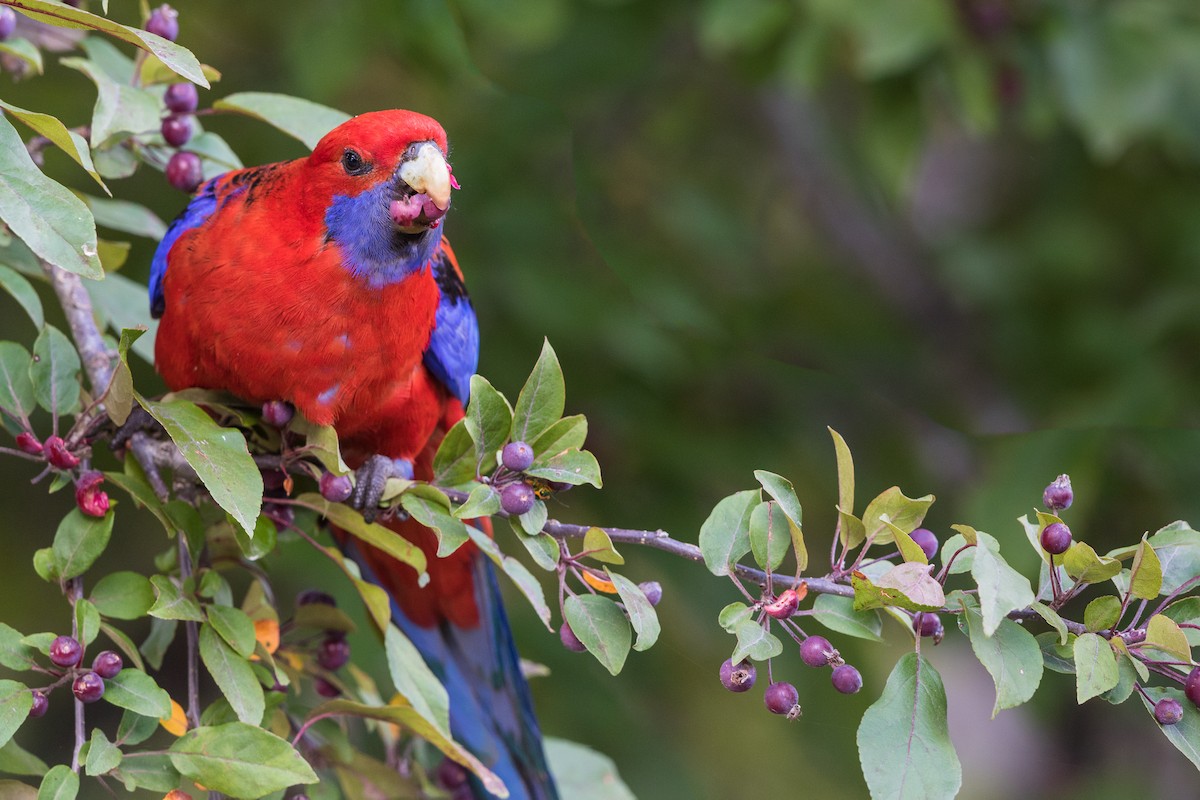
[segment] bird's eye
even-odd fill
[[[351,175],[361,175],[370,171],[371,165],[365,161],[359,153],[352,149],[346,149],[343,154],[341,160],[342,165],[346,172]]]

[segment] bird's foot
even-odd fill
[[[414,474],[412,462],[408,459],[393,459],[383,455],[377,454],[368,459],[355,473],[355,485],[347,502],[352,507],[359,511],[368,522],[373,521],[379,513],[379,504],[382,498],[389,478],[399,478],[411,480]]]

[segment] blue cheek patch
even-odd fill
[[[388,209],[393,198],[392,185],[384,182],[356,195],[338,195],[334,197],[325,215],[327,238],[336,243],[341,250],[343,266],[356,276],[363,278],[372,286],[378,288],[398,281],[417,271],[430,261],[440,244],[442,236],[441,226],[418,234],[405,234],[395,229]]]
[[[204,184],[182,213],[173,221],[157,248],[152,260],[149,287],[152,317],[156,319],[161,317],[165,310],[165,298],[163,290],[163,283],[168,266],[169,252],[181,235],[189,231],[199,227],[214,213],[218,205],[216,190],[218,179],[213,179]]]

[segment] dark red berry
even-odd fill
[[[1183,708],[1181,704],[1173,698],[1163,698],[1156,703],[1154,707],[1154,715],[1157,722],[1161,725],[1168,726],[1177,724],[1183,718]]]
[[[438,785],[445,789],[455,789],[466,784],[468,780],[467,769],[446,757],[439,765],[435,774],[435,779]]]
[[[0,41],[9,39],[15,31],[17,22],[16,14],[14,10],[6,5],[0,8]]]
[[[104,695],[105,687],[103,679],[94,672],[89,671],[78,676],[73,683],[72,690],[76,698],[84,703],[92,703],[98,701]]]
[[[567,491],[573,488],[573,484],[559,481],[549,481],[550,487],[555,493]]]
[[[32,690],[33,700],[31,708],[28,715],[33,718],[39,718],[45,715],[48,709],[48,699],[45,693],[39,690]]]
[[[321,495],[330,502],[340,503],[348,499],[354,487],[349,476],[345,475],[336,475],[330,472],[324,472],[321,477],[319,484]]]
[[[336,600],[330,595],[322,591],[314,589],[309,589],[301,592],[297,595],[295,603],[298,606],[313,604],[322,604],[336,607]]]
[[[805,664],[811,667],[823,667],[828,666],[832,659],[838,654],[836,650],[827,639],[821,636],[809,636],[800,644],[800,651],[801,657]]]
[[[84,514],[95,517],[104,517],[109,510],[110,502],[107,493],[100,488],[104,481],[104,475],[96,471],[90,471],[83,474],[76,483],[75,496],[77,506]]]
[[[317,652],[317,662],[324,669],[331,671],[336,671],[346,664],[350,658],[350,646],[342,636],[330,636],[320,643]]]
[[[771,684],[767,689],[764,696],[764,701],[768,710],[775,714],[785,715],[790,719],[794,719],[800,715],[801,711],[798,701],[798,692],[795,686],[786,682],[777,682]]]
[[[939,543],[936,535],[930,530],[923,528],[917,528],[911,532],[910,536],[913,540],[923,551],[927,559],[933,559],[937,553]]]
[[[49,657],[54,664],[60,667],[73,667],[79,663],[83,652],[81,645],[74,637],[63,635],[56,638],[50,646]]]
[[[179,147],[185,144],[192,138],[193,128],[192,118],[187,115],[172,115],[163,119],[160,129],[161,135],[168,146]]]
[[[793,589],[789,588],[783,592],[773,601],[764,605],[763,610],[771,617],[775,619],[786,619],[791,617],[795,613],[798,608],[800,598],[798,593]]]
[[[21,432],[16,437],[16,442],[19,449],[28,454],[33,455],[42,455],[44,448],[42,444],[31,432]]]
[[[1041,533],[1040,537],[1041,545],[1046,552],[1055,555],[1064,553],[1070,546],[1072,542],[1072,535],[1068,526],[1060,522],[1056,522],[1046,526]]]
[[[921,637],[933,637],[935,645],[941,642],[944,635],[944,628],[941,619],[936,613],[928,612],[920,612],[914,615],[913,624],[914,631]]]
[[[533,507],[536,499],[532,488],[522,482],[516,482],[506,485],[501,491],[501,507],[505,513],[511,516],[518,516],[527,512]]]
[[[92,663],[92,668],[101,678],[110,679],[116,676],[123,669],[123,662],[121,656],[114,651],[106,650],[97,654]]]
[[[1073,492],[1069,476],[1063,473],[1046,487],[1043,494],[1043,505],[1052,512],[1056,512],[1069,508],[1073,501]]]
[[[272,521],[276,527],[277,531],[281,531],[291,526],[294,522],[295,516],[292,506],[268,502],[264,502],[262,506],[262,514]]]
[[[284,428],[292,419],[295,412],[294,408],[291,404],[284,401],[275,400],[266,402],[262,405],[262,416],[264,423],[277,428]]]
[[[729,658],[721,664],[719,672],[720,681],[727,690],[737,693],[745,692],[752,688],[756,680],[756,667],[748,659],[735,664]]]
[[[63,439],[57,436],[50,436],[45,440],[44,447],[45,454],[50,464],[57,469],[66,470],[72,469],[80,464],[80,459],[68,450]]]
[[[169,85],[164,95],[164,102],[168,110],[178,113],[189,113],[195,111],[198,106],[199,99],[196,85],[189,82],[182,82]]]
[[[174,188],[189,193],[194,192],[202,181],[203,177],[202,165],[200,157],[194,153],[180,151],[173,154],[166,167],[166,177],[169,184]]]
[[[832,684],[837,691],[844,694],[855,694],[862,688],[863,681],[860,673],[856,668],[848,664],[841,664],[833,669],[831,677]]]
[[[170,41],[175,41],[179,33],[178,12],[169,5],[164,4],[153,11],[147,21],[145,30]]]
[[[501,460],[504,467],[513,471],[520,472],[530,467],[534,459],[534,451],[530,445],[522,441],[514,441],[505,445],[501,453]]]
[[[322,678],[316,678],[314,682],[314,687],[316,691],[320,696],[328,698],[335,698],[341,696],[341,690],[337,688],[334,684]]]
[[[1185,696],[1196,706],[1200,708],[1200,666],[1193,668],[1186,679],[1184,685]]]
[[[648,581],[637,584],[651,605],[656,606],[661,602],[663,591],[661,584],[657,581]]]
[[[586,650],[586,646],[582,643],[574,633],[569,624],[564,621],[560,628],[560,639],[564,647],[574,652],[582,652]]]

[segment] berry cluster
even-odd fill
[[[501,508],[507,516],[519,516],[531,510],[538,499],[544,500],[556,492],[564,491],[571,488],[570,484],[548,481],[530,477],[523,474],[534,462],[534,450],[528,443],[521,441],[513,441],[506,444],[500,452],[500,465],[491,480],[492,486],[499,491]]]
[[[168,182],[174,188],[190,193],[199,186],[203,178],[201,158],[195,153],[178,149],[187,144],[194,135],[194,114],[198,106],[199,100],[197,87],[189,82],[169,84],[163,98],[167,112],[161,121],[160,133],[166,145],[176,149],[168,161],[165,171]],[[153,10],[145,24],[145,30],[173,42],[179,35],[178,11],[165,4]]]
[[[42,442],[29,430],[21,432],[15,436],[17,448],[24,453],[44,459],[50,469],[73,475],[82,462],[81,455],[86,453],[86,447],[81,445],[72,447],[61,437],[52,435]],[[75,475],[75,498],[78,507],[84,514],[95,517],[105,517],[110,507],[109,496],[101,487],[104,482],[103,473],[86,469]]]
[[[49,647],[48,656],[52,664],[59,669],[44,670],[57,678],[55,682],[41,689],[32,690],[33,702],[29,715],[36,718],[45,715],[49,707],[49,694],[64,683],[71,682],[73,695],[82,703],[94,703],[103,697],[105,690],[105,680],[115,678],[123,668],[122,657],[114,651],[106,650],[95,655],[90,669],[80,666],[84,656],[84,647],[75,637],[62,635],[55,638]]]
[[[344,630],[324,630],[322,637],[315,646],[314,654],[317,667],[326,674],[317,674],[314,679],[314,689],[321,697],[334,698],[340,696],[343,692],[336,684],[329,673],[335,673],[350,662],[351,650]],[[336,600],[326,592],[314,589],[302,591],[297,597],[295,603],[297,607],[312,605],[323,605],[336,608]]]

